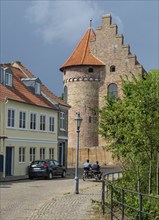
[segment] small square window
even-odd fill
[[[89,73],[93,73],[94,71],[94,70],[91,66],[88,70]]]

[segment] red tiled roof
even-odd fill
[[[52,99],[59,104],[63,106],[70,107],[70,106],[61,99],[59,98],[54,94],[43,84],[42,84],[41,88],[44,93],[46,94]],[[20,67],[21,70],[24,71],[25,74],[26,72],[27,76],[31,78],[35,77],[28,69],[21,64],[21,62],[17,62],[17,63]],[[23,74],[22,78],[26,78],[26,75],[24,74]]]
[[[104,63],[97,58],[91,53],[90,42],[95,39],[96,36],[92,28],[89,28],[80,42],[77,46],[76,48],[66,62],[61,66],[60,70],[63,71],[64,68],[67,67],[73,66],[86,65],[97,65],[101,66],[105,65]]]
[[[37,95],[33,94],[21,80],[19,77],[22,73],[20,73],[21,71],[17,68],[10,66],[5,65],[5,67],[9,67],[12,70],[13,74],[13,83],[12,87],[8,87],[3,85],[4,84],[0,84],[0,100],[1,102],[5,102],[8,99],[17,101],[29,104],[37,105],[42,107],[49,108],[56,110],[59,110],[54,105],[41,95]],[[4,65],[3,66],[4,68]]]

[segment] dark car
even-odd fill
[[[66,168],[64,166],[60,165],[58,161],[54,160],[36,160],[31,163],[29,167],[29,179],[32,179],[38,177],[44,177],[50,179],[54,178],[52,177],[54,176],[58,176],[65,177],[66,175]]]

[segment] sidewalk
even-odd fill
[[[28,179],[28,175],[16,176],[6,176],[5,179],[2,175],[2,173],[0,173],[0,182],[2,182],[15,181]],[[115,170],[113,169],[118,170],[119,170],[119,168],[114,166],[115,167],[111,166],[106,166],[108,167],[103,167],[100,169],[104,172],[109,172],[111,170]],[[67,177],[74,177],[75,173],[75,168],[68,168],[67,171]],[[79,168],[79,176],[82,176],[83,172],[83,168]]]
[[[82,180],[83,169],[79,167],[79,194],[75,194],[74,190],[74,186],[75,168],[68,168],[66,178],[55,178],[51,181],[43,180],[24,180],[28,176],[18,177],[7,177],[1,185],[1,195],[3,198],[1,217],[0,218],[4,220],[47,220],[98,220],[102,220],[103,216],[96,215],[94,207],[93,200],[101,202],[102,188],[102,182],[95,182],[92,178],[85,181]],[[104,172],[108,172],[113,169],[109,167],[110,168],[103,168],[102,171]]]
[[[44,204],[44,205],[35,211],[32,216],[28,219],[27,220],[79,220],[88,220],[95,219],[94,217],[94,213],[92,213],[92,205],[93,207],[92,201],[95,200],[101,202],[101,191],[102,187],[101,186],[101,182],[97,182],[90,188],[84,189],[78,194],[76,194],[72,192],[69,194],[64,195],[60,197],[52,199]]]
[[[0,182],[5,182],[12,181],[23,180],[28,179],[28,175],[23,175],[21,176],[6,176],[5,178],[1,176],[0,177]]]

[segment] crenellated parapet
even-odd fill
[[[63,84],[67,84],[69,82],[75,82],[88,81],[93,82],[94,81],[98,81],[99,83],[100,79],[101,78],[89,77],[81,77],[77,78],[73,78],[65,79],[63,82]]]

